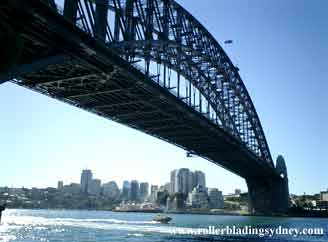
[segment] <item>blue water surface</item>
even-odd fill
[[[177,214],[169,214],[173,219],[170,224],[160,224],[152,221],[156,214],[136,213],[122,213],[99,211],[54,210],[13,210],[9,209],[4,212],[2,222],[0,226],[0,241],[27,242],[37,242],[41,241],[48,242],[67,241],[71,242],[106,241],[152,242],[185,241],[252,241],[305,241],[328,242],[328,219],[323,218],[282,218],[237,216],[203,215]],[[320,228],[324,231],[324,235],[278,235],[276,234],[271,237],[267,235],[261,237],[257,234],[253,235],[209,235],[205,234],[197,235],[188,233],[178,234],[173,233],[179,229],[184,229],[183,231],[194,231],[200,228],[209,228],[209,226],[216,228],[226,228],[227,226],[241,229],[245,227],[263,229],[267,228],[276,229],[280,227],[287,229],[292,228],[300,231],[305,228]]]

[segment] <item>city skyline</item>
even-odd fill
[[[162,187],[167,188],[164,186],[170,185],[168,189],[169,193],[175,193],[180,192],[179,189],[172,189],[171,185],[172,183],[172,176],[169,176],[168,181],[163,184],[154,184],[144,180],[140,180],[125,178],[122,183],[119,183],[114,180],[109,179],[105,180],[100,179],[95,176],[94,175],[91,169],[83,169],[81,173],[80,179],[80,183],[73,182],[69,182],[65,183],[62,179],[57,181],[57,189],[66,185],[75,184],[80,184],[82,193],[89,193],[88,186],[95,180],[99,181],[99,185],[102,186],[114,182],[118,187],[123,194],[124,192],[124,187],[129,187],[131,190],[131,183],[137,182],[140,190],[143,185],[147,184],[147,189],[149,195],[152,187],[158,187],[158,189]],[[198,170],[192,171],[187,168],[178,168],[171,171],[169,175],[173,172],[182,170],[183,171],[187,170],[192,174],[193,184],[191,188],[189,188],[188,193],[192,191],[192,189],[198,185],[200,185],[204,188],[215,189],[219,189],[219,187],[206,187],[206,174],[203,172]],[[234,192],[239,191],[241,194],[241,190],[235,187]],[[184,184],[180,184],[180,186],[185,186]],[[233,194],[231,191],[229,194]],[[51,186],[54,187],[56,186]]]
[[[23,186],[19,187],[9,186],[4,185],[0,187],[5,188],[3,187],[14,188],[29,188],[27,189],[35,188],[40,189],[53,188],[60,189],[66,186],[74,185],[78,184],[80,187],[82,193],[93,195],[89,193],[86,186],[82,184],[86,182],[82,180],[86,171],[88,174],[88,179],[92,180],[96,180],[99,182],[99,186],[103,188],[108,184],[115,183],[120,193],[124,194],[124,188],[128,183],[128,187],[130,190],[132,182],[137,182],[140,190],[141,184],[147,184],[148,188],[147,187],[148,195],[151,195],[153,187],[157,187],[158,191],[161,187],[165,189],[168,184],[169,186],[168,192],[173,193],[180,192],[178,191],[172,190],[172,173],[181,170],[188,170],[192,173],[200,173],[204,175],[204,182],[200,183],[205,185],[206,175],[204,172],[197,170],[192,171],[187,168],[179,168],[172,170],[169,174],[168,179],[166,182],[158,184],[149,182],[143,179],[137,180],[139,179],[121,178],[122,182],[118,182],[115,180],[109,178],[105,179],[100,179],[93,173],[91,169],[87,168],[81,170],[79,179],[73,179],[69,181],[57,180],[56,184],[48,186],[41,187],[35,186],[31,187]],[[227,192],[222,192],[222,194],[226,195],[230,195],[246,193],[249,191],[239,188],[241,187],[233,187]],[[305,193],[301,194],[291,193],[290,196],[297,195],[312,195],[319,194],[327,192],[328,194],[328,185],[327,188],[322,189],[308,194]],[[213,189],[221,191],[220,187],[201,185],[205,188],[209,190]],[[189,189],[188,193],[192,191],[194,189]],[[91,172],[91,177],[89,173],[89,172]],[[192,187],[196,187],[195,185]]]
[[[143,180],[138,180],[134,179],[124,178],[122,183],[117,182],[111,179],[105,179],[105,180],[97,178],[94,174],[91,169],[83,169],[79,178],[79,182],[69,181],[65,182],[62,180],[58,180],[56,184],[51,186],[45,187],[30,187],[22,186],[25,188],[35,188],[39,189],[52,188],[62,189],[63,187],[76,184],[80,185],[81,192],[86,194],[89,193],[88,188],[90,186],[92,186],[92,181],[97,180],[100,186],[104,186],[114,182],[120,190],[120,192],[124,193],[124,187],[128,184],[129,188],[131,188],[131,183],[136,182],[139,184],[139,188],[141,189],[142,185],[147,184],[148,195],[152,194],[151,193],[151,188],[156,186],[159,190],[162,187],[166,189],[166,186],[171,184],[172,177],[168,177],[168,181],[162,184],[156,184]],[[191,192],[193,187],[200,185],[204,188],[213,189],[220,189],[220,187],[209,187],[205,185],[206,175],[204,172],[198,170],[194,171],[189,172],[196,174],[195,180],[193,185],[191,189],[189,189],[188,193]],[[236,194],[236,191],[242,192],[246,192],[238,188],[233,188],[228,194]],[[170,172],[182,170],[190,170],[187,168],[178,168]],[[171,193],[175,193],[180,191],[171,190],[171,186],[170,185],[168,191]],[[197,181],[197,175],[201,174],[201,181]],[[1,186],[10,188],[12,187],[6,186]],[[14,187],[17,188],[23,188],[21,187]]]
[[[326,98],[324,94],[326,78],[327,49],[321,44],[328,41],[324,9],[320,3],[307,3],[301,0],[302,4],[284,3],[280,1],[273,3],[257,1],[250,3],[238,2],[238,16],[235,15],[237,1],[217,3],[206,1],[200,2],[181,0],[180,3],[200,20],[221,43],[226,39],[234,39],[233,46],[223,46],[228,54],[240,69],[240,73],[250,93],[261,119],[274,159],[280,154],[285,157],[289,174],[290,190],[293,194],[312,193],[326,189],[328,185],[324,180],[327,164],[323,151],[327,144],[325,137],[326,127],[320,128],[321,123],[326,123],[327,115],[323,111]],[[121,184],[125,175],[138,180],[146,179],[155,184],[162,184],[165,180],[162,174],[166,174],[176,166],[187,167],[192,170],[201,169],[207,172],[209,187],[217,187],[221,183],[224,193],[237,187],[247,190],[244,180],[217,166],[198,157],[186,158],[185,151],[136,131],[85,112],[11,84],[7,83],[0,86],[0,109],[6,114],[0,122],[4,143],[1,148],[1,161],[7,165],[3,168],[2,185],[24,187],[55,185],[61,174],[64,181],[74,180],[78,182],[76,169],[91,168],[100,179],[111,177]],[[262,9],[268,9],[267,17]],[[280,7],[273,8],[272,4]]]

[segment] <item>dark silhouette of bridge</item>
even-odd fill
[[[0,40],[2,45],[0,72],[0,83],[9,81],[80,108],[139,130],[173,144],[225,168],[246,179],[249,189],[251,209],[253,213],[284,213],[288,207],[288,179],[284,159],[280,157],[275,168],[262,127],[254,106],[238,72],[238,68],[234,66],[222,48],[210,33],[190,14],[181,6],[173,0],[65,0],[64,8],[60,9],[53,0],[2,0],[0,4]]]

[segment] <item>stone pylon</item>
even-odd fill
[[[287,170],[284,158],[280,155],[277,159],[275,168],[278,176],[270,177],[266,177],[246,179],[247,184],[248,188],[249,200],[249,209],[252,214],[259,215],[278,215],[287,214],[289,207],[289,196],[288,177]]]

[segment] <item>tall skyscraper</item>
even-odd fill
[[[205,172],[204,174],[202,171],[195,171],[193,174],[194,179],[193,179],[195,184],[193,185],[195,186],[199,185],[203,187],[203,188],[207,188],[206,187]]]
[[[92,180],[92,171],[90,170],[83,170],[81,176],[81,180],[80,185],[81,183],[81,189],[83,193],[87,194],[88,192],[88,190]]]
[[[176,193],[177,189],[176,185],[177,177],[178,170],[173,170],[172,172],[171,170],[170,177],[170,188],[169,193],[172,194]]]
[[[181,169],[171,171],[170,176],[170,192],[171,194],[178,193],[182,193],[187,194],[190,192],[198,185],[202,186],[205,190],[206,186],[205,177],[205,173],[204,173],[200,171],[191,172],[189,169],[185,168],[181,168]]]
[[[142,182],[144,183],[140,183],[140,189],[139,196],[141,200],[145,200],[148,196],[149,192],[149,184],[146,182]]]
[[[188,194],[192,189],[191,190],[192,175],[190,172],[190,170],[186,168],[182,168],[178,170],[177,181],[178,187],[177,192],[185,194]]]
[[[130,200],[134,201],[138,201],[139,197],[139,182],[137,180],[133,180],[132,182],[131,180],[130,195]]]
[[[193,185],[195,179],[194,178],[195,176],[193,172],[191,171],[189,171],[188,178],[187,189],[188,193],[194,190],[192,189],[195,187],[194,184]]]
[[[130,183],[129,181],[125,181],[123,182],[122,191],[122,199],[125,200],[129,200],[130,196],[130,187],[131,189]]]
[[[170,190],[171,194],[177,193],[181,193],[188,194],[192,189],[192,172],[190,172],[190,170],[186,168],[180,168],[182,169],[172,171],[171,174],[171,180],[170,184],[171,189]]]

